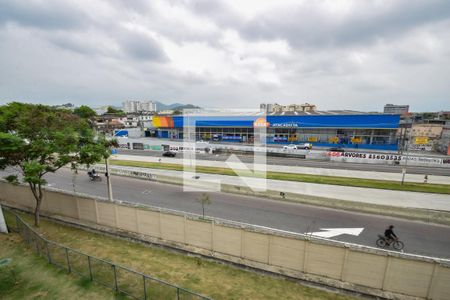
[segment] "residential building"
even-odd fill
[[[138,111],[140,105],[139,101],[135,101],[127,100],[128,101],[124,101],[122,105],[123,107],[123,111],[126,113],[133,113]]]
[[[155,102],[151,101],[143,101],[145,102],[140,102],[139,111],[144,112],[156,112],[157,109],[156,104]]]
[[[409,112],[409,105],[402,105],[386,104],[384,107],[384,113],[387,114],[404,114]]]
[[[443,128],[443,124],[422,123],[424,124],[412,124],[412,131],[411,136],[414,138],[422,137],[431,140],[435,140],[440,139],[442,134]]]
[[[119,120],[119,118],[115,115],[108,114],[104,114],[96,118],[94,125],[96,130],[103,133],[108,134],[112,134],[114,130],[118,129],[122,129],[126,127],[125,126],[123,122]]]
[[[438,112],[438,118],[441,120],[450,120],[450,111],[442,111]]]
[[[260,104],[260,111],[269,114],[273,113],[294,112],[312,112],[316,110],[316,106],[312,104],[307,103],[301,104],[296,104],[282,105],[275,103],[262,103],[264,104]]]
[[[152,101],[139,101],[127,100],[122,103],[123,108],[124,112],[128,113],[147,112],[156,112],[157,106],[156,108],[156,103]]]
[[[443,127],[441,138],[438,142],[436,146],[436,149],[440,152],[447,155],[450,155],[450,121],[447,121]]]

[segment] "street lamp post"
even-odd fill
[[[412,127],[411,125],[410,131],[408,136],[408,140],[406,144],[406,154],[405,163],[402,169],[402,176],[401,185],[405,184],[404,183],[406,172],[407,165],[408,161],[409,155],[410,144],[412,136]]]
[[[105,158],[106,170],[106,175],[108,192],[108,197],[109,201],[113,201],[112,188],[111,181],[110,177],[111,178],[109,170],[109,159],[107,158]]]

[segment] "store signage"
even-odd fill
[[[416,137],[414,143],[414,144],[419,145],[424,145],[428,144],[429,140],[428,141],[428,137]]]
[[[331,151],[326,154],[331,157],[336,157],[356,159],[373,160],[399,161],[406,161],[406,156],[391,154],[367,153],[353,152],[337,152]],[[416,156],[407,156],[408,161],[412,161],[416,162],[425,163],[441,164],[445,163],[443,159],[439,158],[426,157]]]
[[[358,144],[362,142],[362,141],[361,137],[353,137],[352,139],[351,137],[351,142],[354,144]]]
[[[329,143],[339,143],[340,140],[339,137],[331,137],[328,139]]]
[[[299,124],[295,122],[285,122],[281,123],[274,123],[270,126],[273,127],[291,128],[295,128],[299,127]]]
[[[169,149],[167,149],[171,152],[191,152],[200,153],[204,152],[205,148],[198,148],[194,146],[185,146],[169,145]]]
[[[308,141],[311,142],[317,142],[318,140],[318,138],[316,137],[308,137]]]
[[[265,120],[267,119],[263,117],[259,117],[261,118],[256,119],[253,124],[253,127],[256,128],[268,128],[270,125],[270,123]]]
[[[361,159],[376,160],[391,160],[398,161],[402,159],[402,156],[400,155],[380,154],[372,153],[347,152],[334,152],[332,151],[327,153],[328,156],[335,157],[357,158]]]

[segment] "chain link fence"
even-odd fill
[[[72,273],[91,280],[111,289],[135,299],[174,299],[178,300],[211,299],[209,298],[180,287],[111,262],[91,256],[76,250],[46,239],[34,230],[17,215],[8,211],[15,216],[17,232],[21,235],[28,246],[35,251],[37,255],[45,257],[49,263]]]

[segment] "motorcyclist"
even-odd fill
[[[98,174],[94,168],[92,170],[88,171],[88,175],[92,180],[97,177],[98,177]]]
[[[385,230],[384,234],[388,244],[389,244],[395,240],[397,239],[397,237],[393,230],[394,227],[395,226],[391,225]]]

